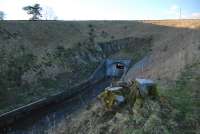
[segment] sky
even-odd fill
[[[139,20],[158,19],[156,20],[165,19],[178,19],[180,18],[185,19],[189,19],[194,18],[192,19],[200,18],[200,0],[0,0],[0,11],[4,11],[6,15],[5,19],[10,20],[26,20],[30,18],[26,13],[26,12],[22,10],[23,6],[32,5],[36,3],[40,4],[43,9],[42,13],[44,17],[41,19],[45,19],[47,18],[51,19],[55,19],[62,20]]]

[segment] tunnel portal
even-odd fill
[[[111,77],[119,78],[123,77],[123,76],[127,71],[131,63],[131,60],[127,59],[107,59],[105,65],[106,63],[106,76]]]

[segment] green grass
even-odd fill
[[[187,67],[182,73],[180,77],[178,79],[175,84],[175,86],[171,87],[168,89],[160,89],[160,95],[164,96],[168,99],[170,103],[173,108],[173,110],[177,112],[175,117],[172,117],[170,113],[169,114],[168,118],[173,118],[179,125],[176,129],[176,133],[180,133],[195,132],[199,131],[200,127],[200,91],[199,93],[200,85],[200,77],[199,73],[200,69],[200,64],[196,63],[191,66]]]
[[[131,59],[135,62],[133,63],[137,63],[139,61],[146,55],[150,52],[150,48],[152,47],[149,46],[147,47],[143,47],[136,49],[131,50],[131,49],[126,48],[122,51],[124,51],[124,53],[126,53],[130,54]]]
[[[200,68],[200,63],[196,63],[192,65],[185,68],[179,77],[175,82],[175,84],[165,86],[161,85],[158,86],[159,95],[160,97],[159,101],[146,100],[143,108],[139,110],[139,114],[134,114],[129,116],[129,120],[124,124],[129,127],[124,128],[124,133],[129,134],[152,134],[156,133],[161,134],[195,134],[199,132],[200,128],[200,91],[199,93],[200,85],[200,74],[199,76]]]
[[[4,49],[0,49],[0,54],[1,60],[0,69],[0,113],[2,113],[24,105],[42,98],[62,91],[66,91],[70,87],[71,87],[75,84],[77,84],[89,77],[93,71],[94,71],[98,64],[98,62],[93,62],[87,61],[86,60],[87,64],[75,63],[74,57],[74,53],[77,52],[76,48],[72,49],[67,48],[67,49],[61,46],[57,47],[54,51],[48,52],[43,56],[41,61],[40,58],[42,57],[34,55],[28,48],[22,47],[17,47],[8,51],[4,51]],[[60,73],[53,72],[53,66],[58,66],[64,70]],[[31,74],[26,76],[28,79],[32,78],[32,81],[28,81],[22,77],[29,73]],[[55,78],[47,74],[55,74]],[[46,71],[48,68],[49,72]],[[72,91],[68,91],[69,93]]]

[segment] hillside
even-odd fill
[[[149,35],[139,36],[134,36],[131,27],[137,25],[142,25],[137,22],[123,22],[117,21],[115,22],[111,21],[107,22],[101,21],[66,22],[60,21],[0,21],[0,51],[1,61],[0,84],[1,82],[0,91],[0,112],[4,112],[23,105],[60,92],[66,91],[70,94],[77,91],[69,91],[68,88],[78,84],[88,78],[102,60],[108,57],[116,57],[117,53],[123,53],[127,50],[133,49],[136,54],[126,53],[128,57],[132,57],[135,62],[145,54],[150,49],[140,49],[141,53],[136,52],[136,47],[139,48],[142,46],[146,48],[150,48],[153,38]]]
[[[132,68],[127,75],[127,79],[136,77],[143,77],[155,79],[162,79],[175,80],[179,75],[183,69],[187,66],[199,61],[200,51],[200,33],[199,29],[200,21],[198,20],[193,20],[195,21],[189,20],[188,22],[185,20],[181,21],[175,20],[171,21],[147,21],[146,23],[158,24],[159,22],[159,26],[164,25],[157,34],[156,38],[154,41],[151,54],[148,55],[144,61],[143,66],[138,69],[135,67]],[[185,23],[184,28],[182,28],[178,27],[183,24],[181,23]],[[196,27],[197,25],[196,29],[191,29],[190,27],[195,25]],[[170,25],[174,25],[171,28]],[[154,30],[152,29],[152,31],[156,31]]]
[[[133,115],[129,114],[128,110],[124,107],[120,110],[116,112],[105,112],[100,105],[98,101],[92,103],[91,106],[84,109],[73,115],[66,117],[60,125],[60,127],[49,130],[49,133],[82,133],[84,134],[93,133],[97,134],[106,133],[110,134],[115,133],[123,134],[125,133],[129,134],[139,133],[144,134],[148,133],[155,134],[153,133],[164,134],[172,133],[181,134],[197,134],[200,128],[199,101],[199,89],[200,85],[199,81],[200,45],[200,28],[199,30],[200,21],[198,20],[193,21],[191,20],[187,21],[169,20],[167,21],[147,21],[136,26],[136,24],[132,35],[143,36],[150,35],[153,39],[150,50],[141,57],[139,63],[132,66],[127,74],[126,79],[132,79],[136,77],[149,78],[153,79],[158,83],[159,99],[154,101],[150,100],[145,100],[144,106],[140,109],[136,109]],[[132,50],[125,50],[115,54],[113,57],[130,57]],[[185,22],[184,27],[181,23]],[[140,54],[143,51],[139,51]]]
[[[200,69],[200,63],[197,63],[187,67],[181,74],[176,81],[174,85],[168,85],[168,88],[159,85],[159,95],[160,97],[156,100],[146,99],[144,104],[142,108],[135,108],[134,114],[130,114],[128,108],[125,106],[119,110],[114,112],[106,112],[102,107],[99,102],[100,101],[93,102],[89,108],[86,108],[72,116],[68,116],[64,121],[60,123],[59,127],[49,131],[49,133],[70,134],[78,133],[85,134],[103,134],[101,133],[110,134],[156,134],[198,134],[200,129],[200,120],[199,107],[200,103],[199,100],[200,94],[199,89],[200,85],[199,81],[200,77],[199,73]]]
[[[176,84],[176,80],[182,79],[182,74],[187,68],[199,62],[200,56],[200,29],[199,31],[200,20],[170,20],[166,21],[79,21],[71,21],[67,22],[63,21],[0,21],[0,69],[0,113],[2,113],[23,105],[63,91],[74,92],[76,91],[68,91],[68,88],[88,78],[102,60],[109,57],[116,58],[131,58],[133,63],[142,62],[139,66],[133,65],[127,74],[126,79],[131,79],[137,77],[151,78],[159,82],[160,87],[164,93],[169,98],[168,93],[165,87],[172,88]],[[147,102],[146,107],[150,104],[161,107],[160,100],[157,102]],[[152,118],[159,121],[164,118],[156,116],[163,110],[159,110]],[[175,109],[178,109],[177,104],[182,103],[173,101]],[[149,119],[141,117],[143,125]],[[192,73],[191,76],[196,78],[197,73]],[[198,81],[196,81],[196,87],[200,87]],[[167,129],[167,123],[162,126]],[[162,105],[168,105],[169,99],[168,101]],[[86,117],[91,115],[90,111]],[[147,114],[149,118],[152,113]],[[195,70],[198,70],[198,65]],[[192,88],[189,83],[189,88]],[[193,94],[193,89],[190,93]],[[85,127],[80,125],[80,128]],[[77,130],[79,132],[83,129]]]

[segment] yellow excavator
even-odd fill
[[[116,85],[109,87],[105,88],[105,89],[98,97],[100,100],[104,108],[108,110],[112,110],[114,106],[115,107],[116,107],[126,103],[127,104],[133,109],[136,106],[141,107],[143,104],[144,99],[148,97],[156,98],[158,95],[156,85],[154,81],[147,79],[142,79],[136,78],[138,79],[131,80],[127,82],[121,81],[117,82]]]

